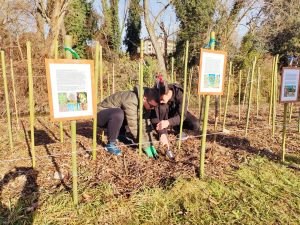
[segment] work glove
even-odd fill
[[[154,146],[150,146],[148,147],[144,150],[144,151],[149,158],[153,158],[156,159],[158,158],[158,154]]]

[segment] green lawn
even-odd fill
[[[240,169],[231,172],[220,180],[207,178],[202,180],[194,179],[188,181],[180,179],[167,189],[157,188],[151,189],[145,188],[133,194],[129,198],[123,197],[115,197],[113,186],[103,184],[93,188],[88,188],[80,192],[81,202],[78,207],[73,207],[71,196],[68,192],[62,192],[58,194],[40,194],[40,204],[33,217],[33,224],[151,224],[300,224],[300,172],[290,169],[283,165],[259,157],[243,165]],[[24,224],[27,216],[18,215],[19,208],[11,212],[10,222],[14,224]]]

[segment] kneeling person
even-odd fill
[[[106,150],[111,153],[117,155],[121,155],[121,151],[116,145],[116,141],[119,135],[120,130],[125,123],[127,124],[130,132],[134,139],[137,140],[138,136],[138,124],[139,116],[138,112],[139,106],[139,96],[138,89],[136,86],[133,91],[126,91],[118,92],[108,97],[98,104],[97,123],[98,127],[107,128],[108,143],[105,147]],[[151,88],[144,88],[143,105],[143,146],[144,151],[146,152],[148,156],[153,157],[157,154],[155,148],[151,146],[149,140],[149,136],[146,131],[146,119],[150,117],[150,111],[158,105],[159,101],[159,94],[157,89]]]

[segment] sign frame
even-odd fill
[[[300,68],[296,67],[284,67],[282,68],[281,77],[280,94],[280,103],[289,103],[298,102],[300,88]],[[283,95],[284,91],[284,79],[286,74],[284,72],[288,70],[297,70],[298,72],[298,79],[297,83],[296,90],[295,92],[296,96],[295,100],[285,100]]]
[[[224,93],[224,84],[226,71],[227,57],[227,52],[224,51],[212,50],[201,48],[200,53],[199,73],[198,86],[198,94],[201,95],[223,95]],[[209,89],[209,87],[201,87],[202,82],[204,83],[203,73],[205,68],[203,63],[204,59],[206,53],[211,54],[209,55],[214,54],[223,56],[224,60],[223,68],[222,72],[224,73],[220,74],[220,78],[222,79],[221,84],[220,90],[218,91],[209,91],[204,89]]]
[[[95,92],[95,88],[96,88],[94,84],[95,80],[94,75],[94,60],[62,59],[45,59],[46,73],[48,92],[48,97],[50,112],[50,119],[54,122],[59,121],[63,122],[63,121],[86,120],[95,118],[97,112]],[[75,111],[75,114],[81,114],[77,112],[81,112],[82,115],[70,116],[55,116],[54,108],[59,108],[59,100],[57,100],[55,107],[53,99],[55,93],[54,88],[52,84],[51,76],[56,76],[57,79],[57,75],[51,75],[51,71],[50,64],[58,66],[59,65],[66,65],[70,66],[70,63],[76,67],[81,68],[77,65],[88,65],[89,69],[89,74],[85,70],[86,77],[90,83],[89,82],[85,85],[89,91],[86,92],[86,96],[85,100],[88,108],[90,103],[92,108],[85,110],[79,111]],[[58,96],[58,90],[55,95]],[[88,114],[82,112],[87,112],[88,110]],[[63,114],[65,112],[58,112]],[[78,96],[75,97],[78,98]]]

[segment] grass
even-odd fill
[[[73,206],[70,193],[64,192],[51,195],[41,194],[39,207],[35,213],[33,224],[150,224],[300,224],[300,180],[299,173],[280,164],[271,162],[264,158],[256,158],[244,165],[239,170],[235,171],[220,180],[207,178],[203,180],[193,179],[188,181],[180,179],[167,189],[157,188],[150,189],[146,187],[133,194],[129,198],[123,197],[115,197],[114,187],[107,184],[102,184],[98,186],[80,191],[80,196],[84,198],[78,207]]]

